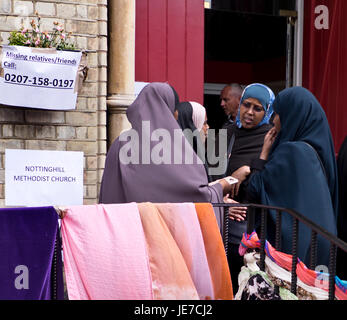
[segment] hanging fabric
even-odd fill
[[[65,271],[69,300],[106,300],[110,299],[135,300],[141,299],[146,300],[153,298],[151,277],[145,239],[138,208],[135,203],[127,204],[89,205],[67,207],[62,222],[62,233]]]
[[[151,203],[139,203],[138,206],[147,245],[152,280],[153,292],[153,298],[156,300],[198,300],[199,296],[184,259],[178,246],[165,222],[155,205]]]
[[[214,290],[214,296],[216,300],[233,300],[233,291],[230,273],[223,243],[212,205],[209,203],[195,203],[195,206],[201,230],[204,243]]]
[[[53,207],[33,207],[29,208],[8,208],[0,209],[0,300],[39,300],[64,299],[64,294],[61,255],[61,250],[59,238],[58,215]]]
[[[182,254],[195,286],[201,300],[210,300],[214,298],[213,286],[202,235],[195,207],[193,203],[168,203],[166,204],[155,204],[161,216],[164,220],[169,230]]]

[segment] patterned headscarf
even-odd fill
[[[273,92],[270,88],[263,84],[258,83],[254,83],[247,86],[244,90],[241,97],[237,116],[235,121],[237,126],[241,129],[242,125],[240,119],[240,107],[243,101],[248,98],[254,98],[258,100],[262,105],[265,111],[264,116],[262,120],[257,126],[258,127],[264,124],[268,124],[271,118],[273,111],[272,105],[275,99],[275,96]]]

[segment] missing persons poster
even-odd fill
[[[83,205],[83,152],[65,151],[28,150],[12,149],[5,149],[5,202],[6,206],[20,206]]]
[[[58,110],[64,110],[75,109],[76,105],[78,86],[78,67],[83,53],[74,51],[63,51],[52,48],[45,49],[20,46],[4,46],[0,48],[0,104],[24,107]]]

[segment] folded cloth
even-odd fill
[[[315,294],[322,299],[326,299],[327,295],[320,290],[329,291],[329,274],[315,270],[310,269],[298,258],[296,270],[296,273],[301,283],[307,285],[306,290]],[[284,253],[275,249],[268,241],[265,241],[265,250],[267,257],[279,267],[287,271],[291,271],[292,263],[292,255]],[[260,248],[260,241],[255,231],[250,234],[243,234],[239,249],[240,255],[244,255],[248,247],[249,248]],[[347,300],[347,291],[339,278],[335,277],[335,297],[340,300]]]
[[[254,231],[250,234],[243,233],[239,248],[239,253],[242,257],[245,254],[248,248],[254,249],[255,248],[259,248],[260,246],[260,241],[258,236],[256,232]]]
[[[309,269],[303,262],[299,260],[297,266],[297,274],[299,279],[306,284],[313,287],[317,287],[329,292],[329,273],[326,273],[315,270]],[[337,277],[335,277],[335,297],[339,300],[347,300],[347,289],[346,282],[342,281]],[[345,285],[342,284],[345,283]]]
[[[150,267],[152,278],[153,294],[155,300],[198,300],[199,296],[192,279],[185,261],[177,244],[165,222],[158,210],[153,203],[138,203],[138,207],[147,244],[149,257]]]
[[[0,209],[0,300],[39,300],[62,299],[64,298],[60,243],[58,234],[59,230],[58,223],[58,215],[53,207],[31,207],[29,208],[8,208]]]
[[[62,232],[65,272],[68,295],[70,300],[107,300],[111,299],[136,300],[145,300],[153,298],[148,256],[144,234],[138,209],[136,203],[118,204],[73,206],[66,208],[66,214],[62,221]]]
[[[203,239],[195,207],[193,203],[169,203],[161,204],[155,204],[171,233],[179,248],[185,261],[195,286],[201,300],[206,300],[214,299],[213,285],[212,282]]]
[[[336,288],[337,291],[335,295],[341,300],[347,300],[347,281],[343,280],[336,276],[335,278],[335,282],[337,287]]]
[[[212,281],[214,290],[214,299],[231,300],[233,299],[233,291],[230,273],[227,259],[223,243],[217,222],[212,205],[209,203],[195,203],[196,210],[201,230],[205,246],[206,254],[209,266]]]

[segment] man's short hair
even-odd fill
[[[232,91],[232,95],[233,94],[240,96],[241,96],[243,91],[243,87],[239,84],[237,83],[231,83],[227,85],[226,86],[226,87],[230,87]]]

